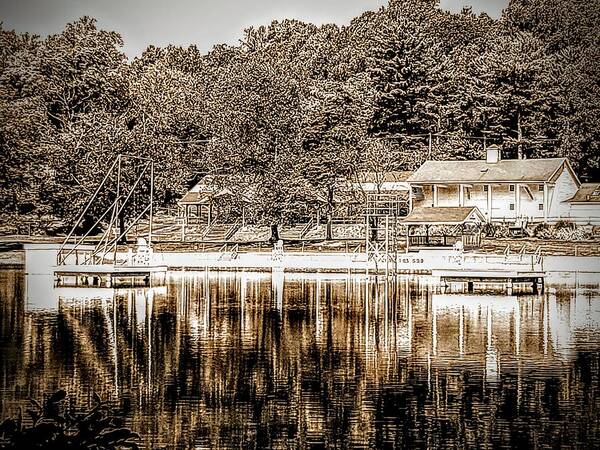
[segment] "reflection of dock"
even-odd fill
[[[156,286],[165,284],[167,266],[126,266],[104,265],[63,265],[55,268],[55,274],[57,286],[85,287],[89,286],[98,287],[117,287]]]

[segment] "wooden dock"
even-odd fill
[[[522,288],[524,286],[530,287],[532,295],[537,295],[544,292],[544,284],[545,272],[534,270],[526,270],[522,271],[518,270],[503,269],[487,270],[477,270],[461,268],[461,269],[432,270],[432,276],[439,278],[442,288],[444,292],[451,292],[455,285],[459,285],[464,290],[468,293],[473,293],[477,290],[490,290],[494,288],[504,290],[507,295],[512,295],[516,287]]]
[[[55,286],[59,287],[144,287],[161,286],[165,285],[167,268],[166,266],[126,266],[104,265],[62,265],[56,267],[54,271],[55,279]]]

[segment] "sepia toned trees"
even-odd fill
[[[305,213],[309,204],[319,203],[331,219],[337,181],[367,167],[380,167],[381,149],[393,149],[393,161],[383,161],[398,170],[411,170],[428,158],[472,159],[481,157],[485,140],[503,145],[505,152],[515,157],[568,156],[584,180],[592,180],[600,165],[600,90],[598,8],[594,3],[566,0],[512,0],[498,21],[465,9],[457,14],[440,10],[436,0],[390,1],[387,7],[365,13],[346,26],[308,24],[292,19],[247,29],[238,46],[217,45],[205,55],[195,47],[151,47],[128,63],[118,33],[98,29],[94,20],[86,17],[67,25],[62,33],[42,38],[0,29],[0,202],[2,216],[51,216],[70,222],[104,174],[107,164],[119,153],[150,157],[156,162],[156,197],[162,205],[170,205],[204,174],[221,174],[247,206],[247,221],[277,226]]]

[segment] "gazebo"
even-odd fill
[[[222,187],[222,180],[212,176],[206,176],[202,181],[198,183],[191,189],[177,202],[180,209],[180,216],[184,218],[185,223],[205,223],[210,226],[215,220],[215,206],[218,214],[219,205],[241,203],[241,209],[242,223],[245,223],[245,204],[249,203],[248,195],[244,194],[237,194],[228,187]]]
[[[452,247],[460,240],[464,248],[477,248],[480,244],[480,225],[486,222],[486,218],[476,206],[468,207],[415,207],[411,212],[401,223],[406,226],[406,251],[428,248],[439,248],[443,249]],[[451,226],[457,233],[436,232],[431,233],[429,228],[434,227]],[[411,234],[411,229],[418,226],[425,228],[425,235]]]

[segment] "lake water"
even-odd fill
[[[45,301],[28,303],[26,290],[34,289],[35,280],[27,280],[22,271],[0,270],[0,410],[2,418],[13,416],[29,397],[40,399],[59,388],[66,389],[75,405],[89,406],[93,392],[110,401],[148,448],[428,448],[506,447],[551,448],[600,448],[600,289],[596,286],[553,285],[541,296],[493,296],[441,295],[428,277],[404,277],[390,284],[358,276],[228,273],[169,273],[167,287],[147,289],[64,289],[52,291]]]

